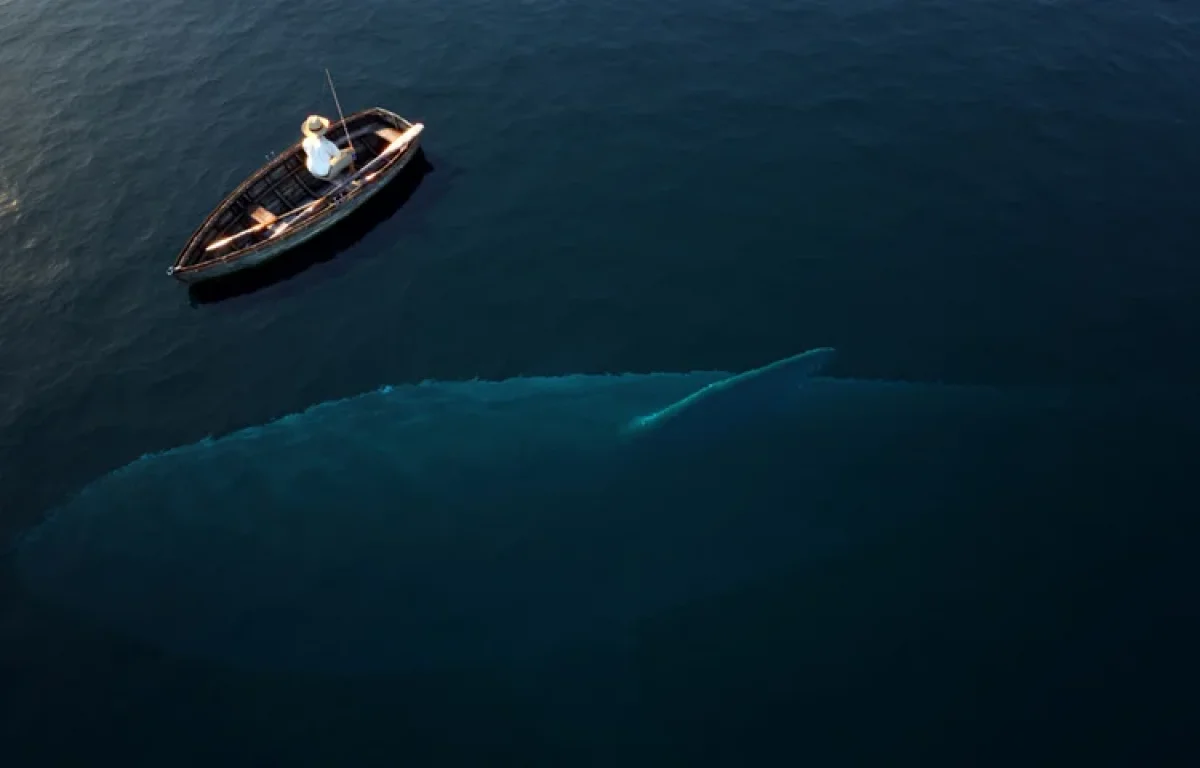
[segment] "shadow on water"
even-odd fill
[[[340,224],[285,253],[274,260],[254,268],[194,285],[188,287],[189,299],[193,306],[219,302],[258,291],[294,277],[313,266],[330,261],[355,245],[374,229],[391,217],[407,203],[425,177],[435,169],[422,148],[400,175]]]

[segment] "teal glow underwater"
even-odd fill
[[[625,643],[641,621],[663,610],[760,580],[802,561],[828,558],[930,515],[969,513],[982,476],[1003,476],[1011,494],[1065,463],[1091,424],[1070,401],[987,389],[816,377],[834,353],[821,348],[738,375],[709,372],[572,376],[404,385],[322,405],[262,426],[145,457],[95,481],[26,536],[18,553],[23,576],[37,594],[131,637],[177,653],[228,663],[354,674],[487,659],[512,664],[581,643]]]

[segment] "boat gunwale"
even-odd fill
[[[355,201],[363,202],[390,181],[396,167],[405,165],[420,141],[418,136],[390,161],[381,167],[376,180],[350,191],[335,202],[293,228],[283,237],[264,240],[251,246],[235,250],[218,257],[187,265],[180,264],[199,245],[198,240],[217,218],[252,186],[280,167],[302,150],[302,142],[296,142],[244,180],[218,203],[194,231],[180,251],[168,273],[172,276],[197,276],[210,269],[238,261],[270,246],[279,246],[309,230],[314,225],[323,221],[332,214],[339,212],[346,214],[358,206]],[[376,116],[395,120],[405,127],[412,127],[414,123],[383,107],[370,107],[346,116],[346,124],[363,117]]]

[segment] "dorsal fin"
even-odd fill
[[[825,347],[810,350],[749,371],[733,375],[710,384],[690,395],[654,413],[634,419],[626,428],[630,431],[689,429],[693,425],[704,430],[742,418],[747,413],[769,409],[774,403],[797,387],[805,379],[819,373],[832,359],[835,349]]]

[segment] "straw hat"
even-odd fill
[[[302,125],[302,131],[305,136],[311,136],[322,135],[326,132],[330,125],[330,121],[319,115],[310,115]]]

